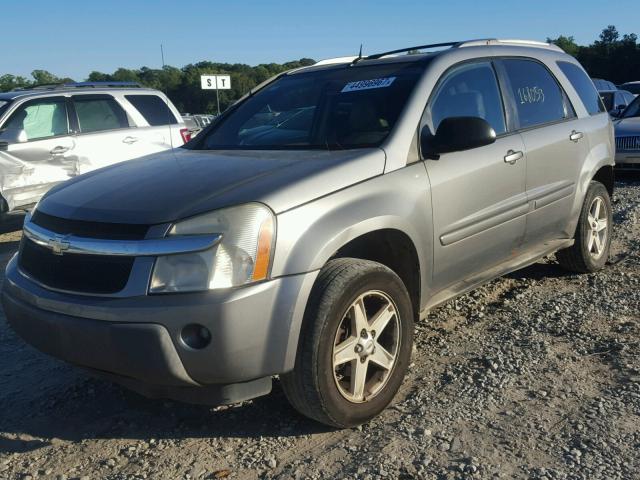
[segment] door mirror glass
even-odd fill
[[[427,158],[450,152],[469,150],[494,143],[496,139],[496,133],[489,123],[484,119],[477,117],[450,117],[442,120],[437,129],[435,135],[431,135],[428,126],[423,129],[421,138],[423,155]]]

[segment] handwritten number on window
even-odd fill
[[[517,93],[521,104],[528,104],[543,103],[545,100],[544,90],[536,85],[531,87],[527,86],[525,87],[518,88]]]

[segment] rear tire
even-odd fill
[[[556,258],[562,267],[573,272],[584,273],[589,273],[597,271],[603,268],[609,258],[613,223],[611,201],[607,190],[604,185],[596,181],[592,181],[587,191],[576,229],[574,246],[556,252]]]
[[[383,411],[392,400],[403,382],[411,356],[413,336],[413,309],[407,290],[399,277],[384,265],[366,260],[343,258],[329,261],[321,271],[308,301],[299,342],[294,370],[281,376],[282,388],[293,407],[304,415],[332,427],[351,427],[368,421]]]

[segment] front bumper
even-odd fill
[[[619,170],[625,170],[640,171],[640,151],[632,151],[626,152],[617,152],[615,158],[615,168]]]
[[[19,271],[15,256],[8,264],[2,295],[2,301],[8,321],[18,334],[41,351],[74,364],[99,371],[125,385],[148,395],[182,399],[175,391],[197,390],[199,395],[216,400],[196,403],[227,403],[269,392],[265,382],[258,380],[270,377],[291,370],[294,365],[299,332],[305,305],[317,272],[290,276],[238,289],[185,294],[161,295],[142,295],[123,298],[75,295],[51,291],[30,280]],[[199,350],[188,347],[181,339],[181,330],[193,322],[205,326],[211,333],[211,343]]]

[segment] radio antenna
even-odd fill
[[[350,65],[353,65],[363,59],[362,53],[363,45],[361,42],[358,56],[352,61]]]

